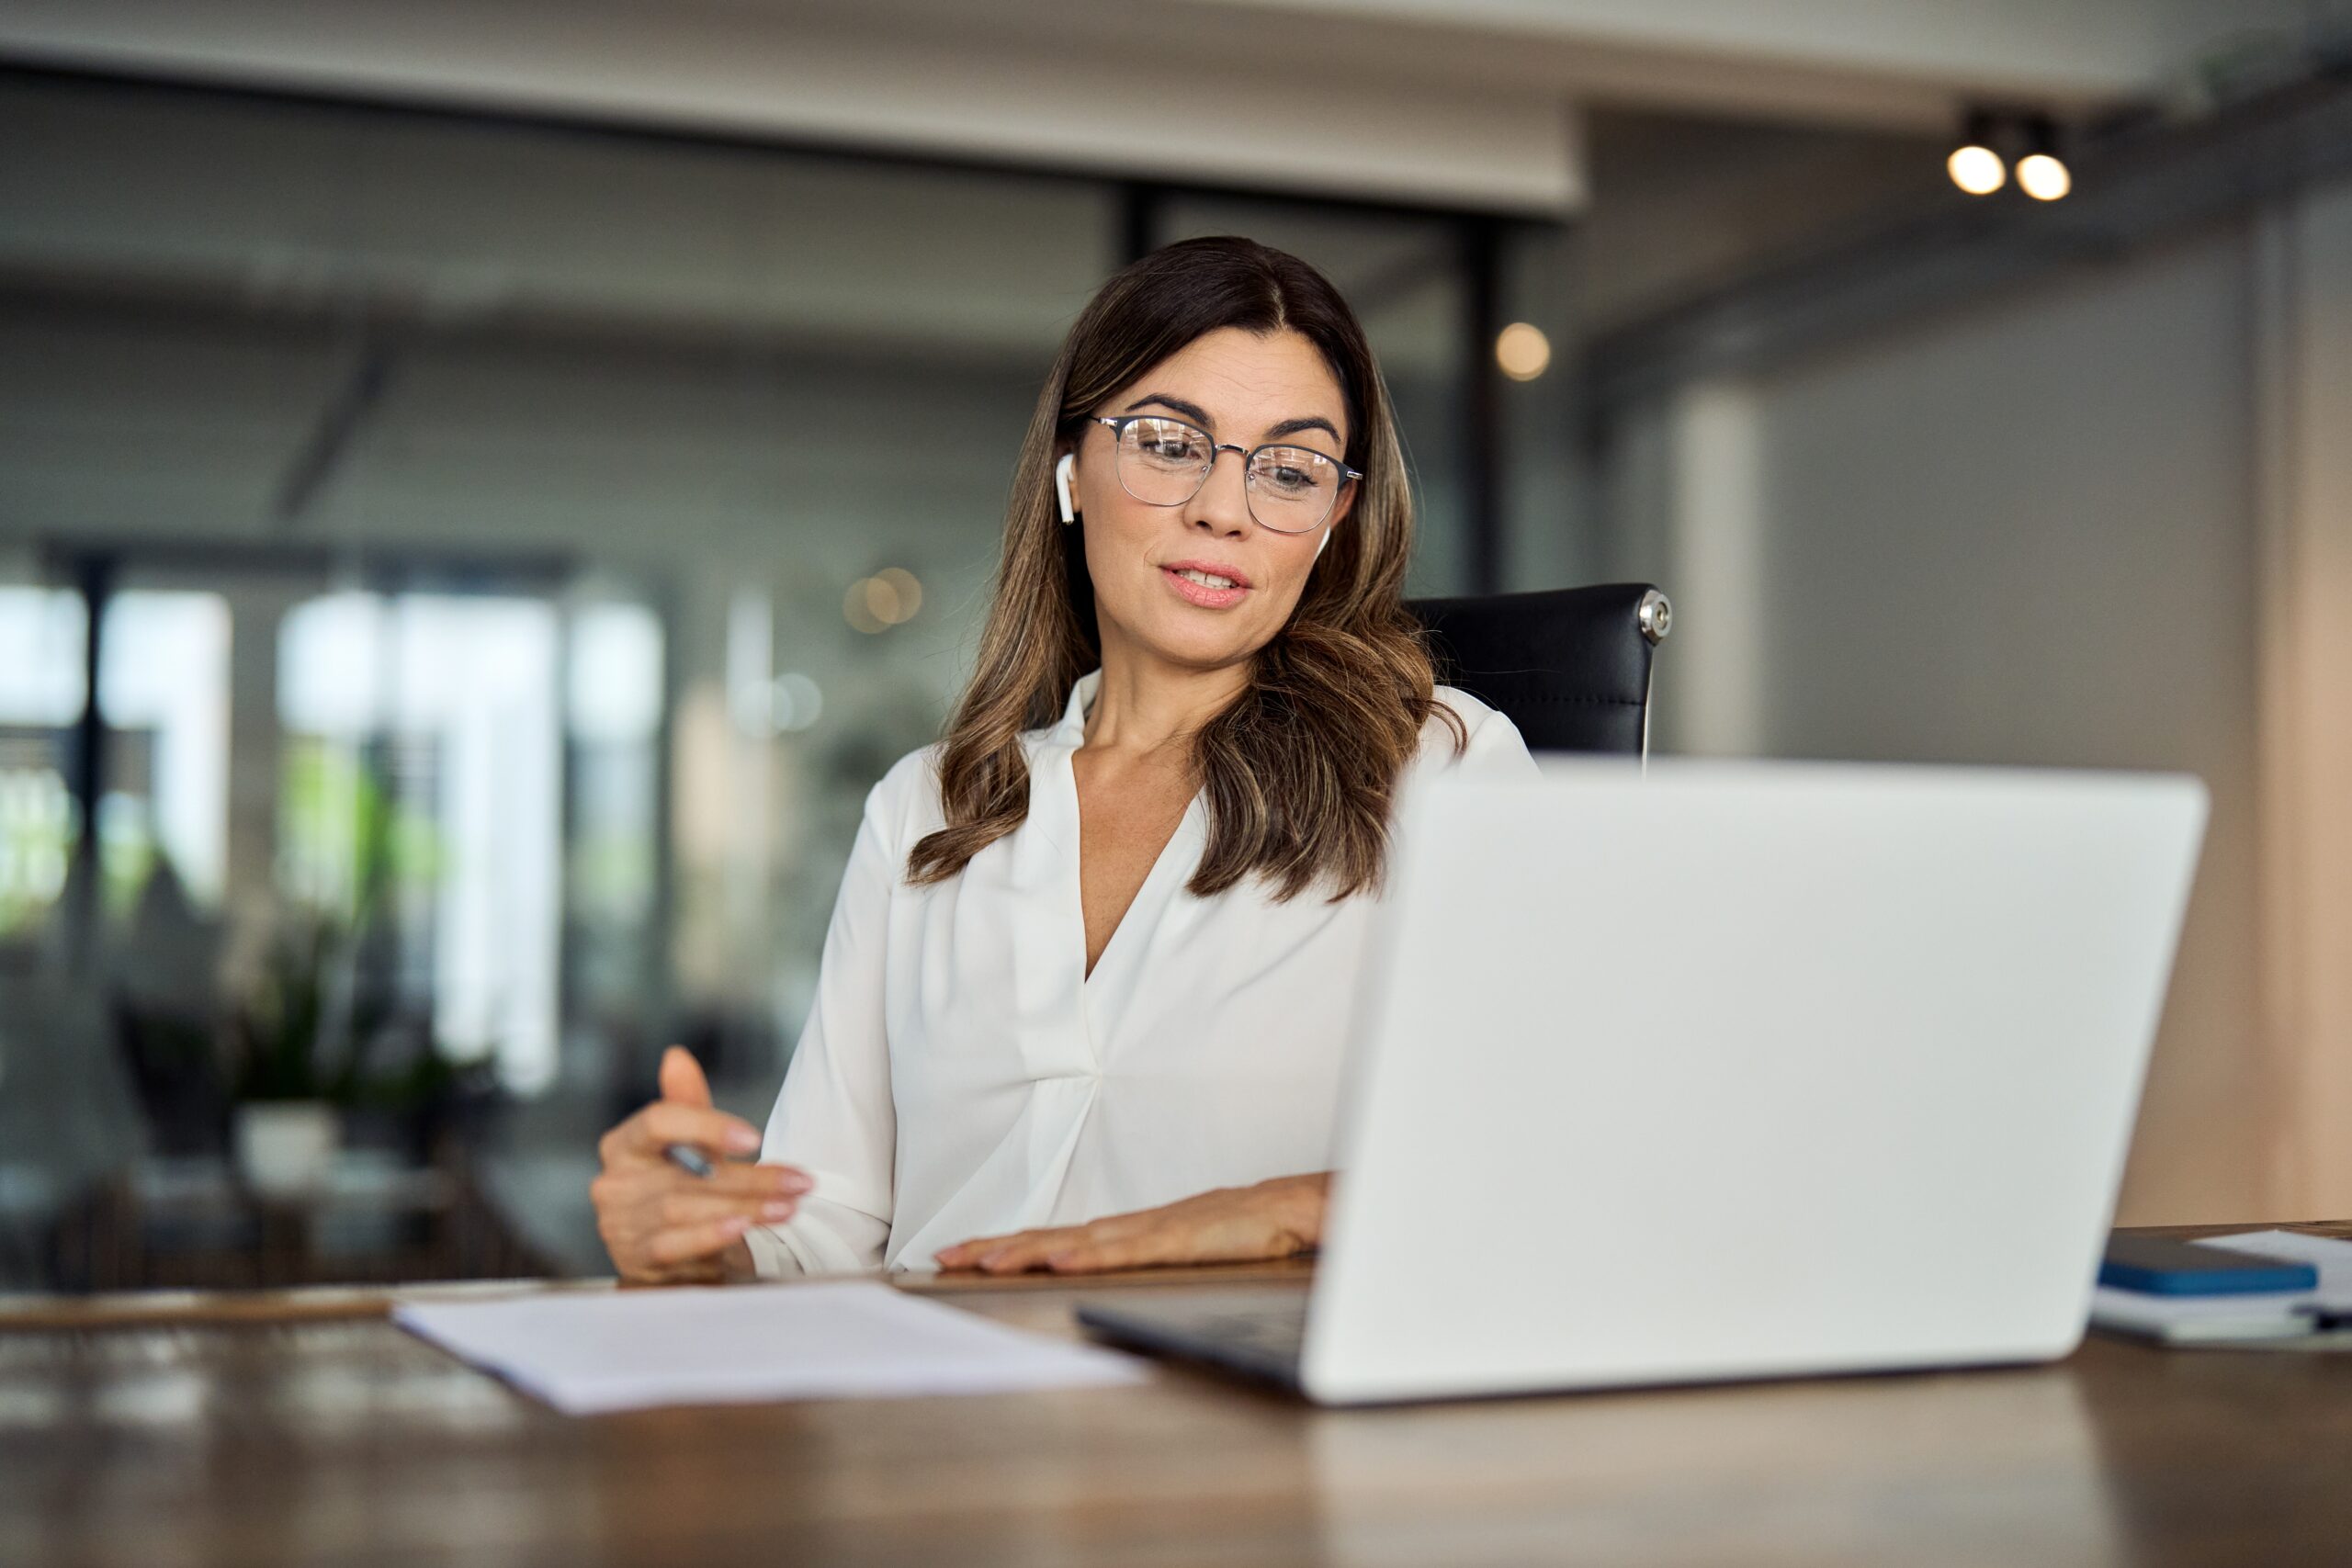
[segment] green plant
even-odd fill
[[[389,973],[395,910],[404,897],[430,891],[444,869],[444,853],[430,815],[398,804],[381,782],[382,757],[374,746],[349,750],[308,739],[288,749],[282,778],[282,874],[292,890],[257,983],[230,1031],[232,1090],[243,1100],[328,1100],[347,1109],[428,1118],[459,1099],[495,1093],[491,1063],[458,1064],[440,1049],[428,1020],[397,1003]]]
[[[336,1077],[347,1075],[356,1063],[345,1063],[341,1075],[330,1071],[322,1060],[329,975],[341,945],[332,924],[319,917],[281,931],[272,944],[257,990],[232,1024],[233,1056],[230,1079],[233,1095],[238,1100],[287,1100],[331,1098]]]

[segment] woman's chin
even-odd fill
[[[1164,663],[1197,669],[1225,668],[1248,658],[1265,640],[1237,622],[1195,615],[1188,620],[1163,619],[1149,626],[1136,640],[1145,650]]]

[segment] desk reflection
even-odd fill
[[[1955,1372],[1519,1399],[1322,1415],[1308,1428],[1325,1561],[1349,1568],[1432,1563],[1526,1563],[1532,1556],[1626,1564],[1780,1562],[1812,1565],[2004,1562],[2095,1564],[2118,1561],[2116,1523],[2094,1424],[2075,1379],[2064,1369]]]

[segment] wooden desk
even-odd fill
[[[1465,1563],[2344,1563],[2352,1561],[2352,1357],[2250,1351],[2168,1352],[2097,1338],[2057,1367],[1527,1399],[1334,1414],[1193,1370],[1162,1369],[1148,1387],[1014,1396],[683,1410],[584,1420],[560,1418],[390,1326],[378,1298],[345,1294],[14,1304],[0,1314],[0,1563],[731,1563],[846,1562],[908,1564]],[[961,1306],[1049,1332],[1068,1333],[1076,1288],[1026,1283],[940,1290]]]

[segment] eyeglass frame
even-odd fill
[[[1265,441],[1253,448],[1216,442],[1213,434],[1184,419],[1170,414],[1145,412],[1109,416],[1089,416],[1089,423],[1103,425],[1113,432],[1114,443],[1123,442],[1125,426],[1148,419],[1182,425],[1196,432],[1208,440],[1211,456],[1193,491],[1180,502],[1156,502],[1136,495],[1120,475],[1121,489],[1143,505],[1171,507],[1189,504],[1206,485],[1220,454],[1230,450],[1243,457],[1245,505],[1256,525],[1286,536],[1302,536],[1328,525],[1339,507],[1340,496],[1336,491],[1329,507],[1318,522],[1295,531],[1266,524],[1250,502],[1249,476],[1252,460],[1258,453],[1270,449],[1283,448],[1304,451],[1335,464],[1342,475],[1340,490],[1365,478],[1364,473],[1332,457],[1290,440]],[[1120,474],[1114,454],[1114,474]]]

